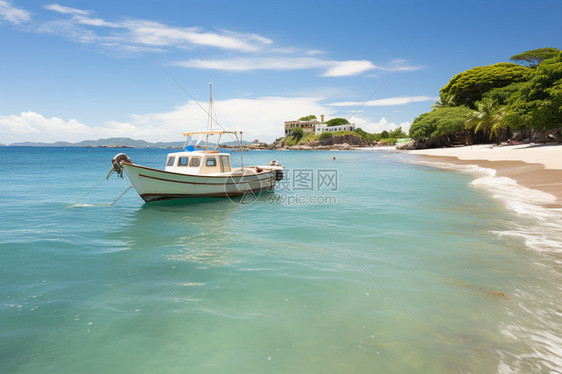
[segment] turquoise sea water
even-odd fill
[[[380,152],[245,152],[246,164],[264,164],[275,158],[288,168],[289,179],[277,195],[263,194],[255,202],[223,199],[145,204],[132,189],[112,206],[108,206],[130,183],[125,179],[101,180],[109,170],[111,157],[121,150],[92,148],[0,148],[0,373],[555,373],[562,372],[562,223],[560,212],[534,204],[547,198],[476,167],[458,171],[437,169],[404,154]],[[135,163],[162,169],[167,149],[125,149]]]

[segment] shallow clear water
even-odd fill
[[[9,148],[0,149],[0,373],[171,373],[178,372],[201,373],[360,373],[369,372],[392,373],[537,373],[562,372],[562,262],[560,212],[543,209],[525,196],[528,192],[480,170],[448,171],[414,163],[407,155],[378,152],[245,152],[245,164],[264,164],[275,158],[288,168],[289,178],[275,195],[263,194],[255,201],[219,199],[144,204],[133,189],[112,206],[108,206],[130,185],[126,179],[102,180],[117,149],[90,148]],[[167,150],[126,149],[133,162],[161,169]],[[320,179],[322,173],[338,179],[326,179]]]

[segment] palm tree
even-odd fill
[[[485,135],[489,134],[490,141],[495,134],[499,145],[501,132],[504,125],[502,108],[499,107],[495,101],[489,99],[485,99],[477,103],[477,111],[474,111],[470,118],[465,123],[468,129],[474,128],[474,134],[481,130]]]
[[[455,102],[454,101],[455,95],[449,94],[441,94],[439,100],[434,103],[436,104],[431,105],[432,108],[437,109],[448,107],[455,106]]]

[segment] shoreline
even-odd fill
[[[408,153],[413,155],[420,156],[424,159],[435,162],[444,162],[456,165],[472,165],[495,170],[497,177],[505,177],[513,179],[522,186],[550,194],[555,197],[557,201],[547,206],[558,208],[562,207],[562,145],[545,146],[529,145],[494,147],[486,146],[473,146],[410,151]]]

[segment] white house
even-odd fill
[[[300,128],[302,129],[304,133],[313,133],[315,130],[316,125],[321,123],[314,119],[313,120],[305,121],[296,120],[294,121],[286,121],[284,122],[285,128],[285,136],[290,136],[295,128]]]
[[[320,123],[315,125],[315,135],[319,135],[325,132],[330,132],[349,131],[355,131],[355,124],[353,123],[334,126],[328,126],[325,124]]]
[[[313,120],[303,121],[297,120],[284,122],[285,132],[285,136],[290,136],[295,128],[301,128],[304,133],[313,133],[316,135],[322,134],[324,132],[352,131],[355,131],[355,124],[348,124],[333,126],[329,126],[314,119]]]

